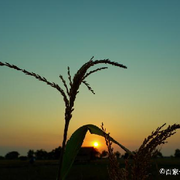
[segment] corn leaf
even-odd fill
[[[104,132],[98,127],[94,125],[90,124],[86,125],[85,125],[77,129],[72,135],[68,141],[66,147],[64,155],[62,167],[61,172],[61,178],[64,180],[68,173],[79,151],[84,140],[86,134],[89,129],[89,131],[92,134],[94,134],[105,137],[104,136]],[[111,141],[118,145],[124,150],[128,153],[131,154],[131,151],[130,151],[122,145],[116,141],[111,137],[110,136],[110,141]]]

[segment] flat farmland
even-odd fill
[[[36,161],[32,166],[28,161],[14,160],[1,160],[0,163],[0,180],[55,180],[56,178],[57,173],[58,169],[58,161],[54,160],[48,160]],[[93,161],[89,163],[75,163],[72,168],[67,178],[65,179],[70,180],[109,180],[107,168],[108,164],[108,160],[106,159],[103,159],[99,160]],[[153,174],[152,179],[163,180],[171,180],[176,179],[174,180],[180,179],[180,172],[176,175],[173,175],[173,169],[177,169],[180,171],[180,159],[170,158],[158,158],[153,160],[152,161],[152,171],[151,173]],[[166,170],[171,170],[166,172],[171,172],[171,175],[169,174],[166,175],[165,172],[163,175],[159,173],[159,171],[162,167]],[[125,161],[121,159],[119,160],[121,168],[125,166],[124,162]]]

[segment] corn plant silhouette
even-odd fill
[[[109,165],[108,170],[110,180],[146,180],[152,178],[151,166],[151,162],[152,158],[153,157],[157,154],[158,150],[158,148],[157,147],[166,143],[167,143],[167,139],[174,135],[175,134],[177,129],[180,129],[180,124],[176,124],[170,125],[165,129],[161,129],[167,124],[165,122],[163,125],[159,127],[154,131],[146,138],[144,140],[140,147],[135,152],[131,154],[131,161],[127,160],[126,158],[125,164],[125,168],[120,168],[120,165],[118,161],[113,152],[113,148],[111,146],[112,144],[111,139],[109,135],[110,133],[107,134],[105,129],[103,125],[103,123],[101,127],[104,133],[105,140],[108,150]],[[159,171],[158,169],[158,173],[159,175]]]
[[[64,90],[57,84],[53,82],[49,82],[46,78],[41,76],[37,74],[20,68],[14,65],[12,65],[8,63],[4,63],[0,62],[0,66],[5,66],[22,72],[27,75],[32,76],[39,80],[44,82],[54,88],[58,90],[63,97],[63,98],[65,105],[65,122],[63,138],[62,145],[62,149],[59,162],[59,167],[57,179],[58,180],[66,179],[65,178],[69,169],[69,167],[67,167],[66,173],[63,174],[62,167],[62,166],[64,159],[64,154],[66,147],[67,136],[69,124],[72,117],[72,113],[74,109],[74,104],[79,88],[82,83],[94,94],[95,94],[93,90],[90,86],[85,79],[90,75],[94,73],[109,68],[107,67],[101,67],[91,71],[87,72],[89,68],[98,64],[106,64],[126,69],[127,67],[123,65],[116,62],[113,62],[108,59],[98,60],[93,60],[94,56],[92,58],[79,69],[72,79],[70,72],[70,68],[68,66],[68,72],[69,86],[66,82],[62,75],[59,76],[64,86],[65,90]],[[73,135],[70,142],[74,143],[77,139],[78,138],[74,138],[79,132],[80,136],[83,136],[82,140],[83,142],[84,137],[82,134],[88,130],[93,133],[104,136],[102,130],[98,128],[93,125],[88,125],[80,128]],[[70,161],[69,165],[66,166],[71,166],[74,159],[74,157],[77,153],[79,146],[83,143],[79,142],[76,152]],[[130,153],[130,151],[119,143],[112,139],[117,144],[126,151]]]

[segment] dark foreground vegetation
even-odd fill
[[[35,161],[35,163],[30,165],[29,161],[25,160],[24,161],[20,160],[0,160],[0,179],[3,180],[55,180],[57,176],[58,166],[58,161],[56,160],[43,160]],[[67,180],[109,180],[107,166],[108,168],[108,159],[98,159],[100,160],[96,160],[89,162],[79,163],[74,163],[70,172],[67,178]],[[159,170],[162,168],[171,170],[175,168],[179,170],[180,172],[180,159],[178,158],[157,158],[152,160],[152,177],[150,177],[154,180],[167,180],[180,179],[180,173],[176,175],[160,175]],[[121,168],[125,166],[125,163],[123,159],[119,160]]]

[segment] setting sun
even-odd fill
[[[93,145],[96,149],[99,145],[99,143],[98,142],[94,142]]]

